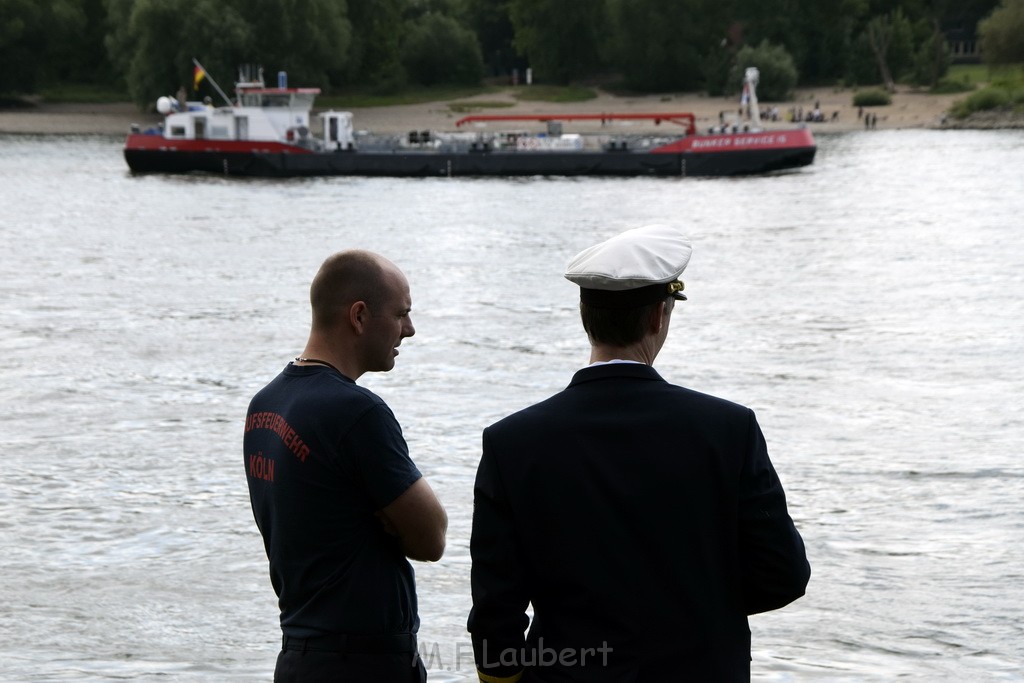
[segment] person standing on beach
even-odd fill
[[[416,635],[419,624],[414,573],[408,560],[437,561],[444,553],[447,515],[411,458],[398,421],[383,400],[355,382],[366,372],[388,372],[394,367],[399,344],[416,333],[410,317],[411,299],[408,282],[398,267],[378,254],[356,250],[337,253],[324,262],[311,285],[312,326],[304,351],[252,399],[245,421],[244,460],[252,509],[268,555],[272,584],[278,596],[283,640],[275,671],[274,681],[363,681],[405,683],[426,681],[426,670],[417,653]]]
[[[675,305],[686,298],[679,278],[690,258],[691,244],[676,228],[649,226],[626,232],[582,252],[571,261],[564,276],[580,286],[580,315],[591,345],[590,365],[578,371],[564,391],[485,428],[475,487],[471,542],[473,607],[468,620],[480,680],[488,683],[569,682],[749,681],[750,675],[749,615],[782,607],[803,595],[811,573],[802,540],[788,512],[785,495],[753,412],[743,406],[668,383],[651,367],[666,340]],[[525,611],[532,602],[532,625]]]

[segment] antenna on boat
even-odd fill
[[[193,57],[192,60],[195,66],[202,71],[205,76],[225,101],[228,107],[232,106],[232,102],[223,91],[206,69]]]

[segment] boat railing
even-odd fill
[[[684,126],[688,135],[696,134],[696,119],[693,113],[687,112],[616,113],[603,112],[588,114],[502,114],[470,115],[456,121],[456,128],[469,124],[482,124],[498,122],[535,122],[548,124],[575,121],[581,121],[600,122],[603,126],[618,121],[648,121],[658,125],[662,123]]]

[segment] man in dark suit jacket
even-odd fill
[[[660,225],[634,229],[582,252],[570,264],[565,276],[581,286],[581,317],[592,346],[591,365],[577,372],[565,391],[487,427],[477,476],[471,546],[473,608],[468,621],[480,680],[486,683],[596,681],[641,683],[747,681],[750,676],[750,634],[747,615],[779,608],[802,596],[811,573],[802,541],[789,515],[784,494],[753,412],[743,406],[666,383],[651,366],[666,339],[675,301],[685,299],[679,278],[690,257],[691,245],[677,230]],[[531,625],[526,610],[531,602],[535,614]]]

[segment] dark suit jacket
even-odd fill
[[[484,431],[482,457],[477,473],[471,546],[473,607],[469,620],[479,670],[504,677],[527,665],[525,681],[728,681],[749,679],[750,636],[746,615],[779,608],[803,595],[810,573],[803,543],[787,511],[784,493],[753,412],[745,407],[667,383],[647,364],[612,364],[581,369],[563,392],[501,420]],[[524,639],[527,603],[533,603],[534,617],[528,639]]]

